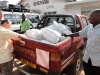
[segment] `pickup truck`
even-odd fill
[[[14,52],[15,58],[28,65],[35,69],[39,70],[45,73],[45,75],[75,75],[79,75],[82,69],[82,60],[84,48],[85,40],[83,38],[79,37],[70,37],[67,39],[63,40],[63,41],[58,43],[54,45],[48,44],[35,40],[27,39],[23,39],[22,37],[21,41],[17,41],[13,40],[14,50]],[[65,25],[69,26],[71,29],[73,33],[82,30],[86,25],[87,27],[88,23],[87,16],[83,15],[76,14],[74,15],[61,15],[55,14],[57,15],[47,15],[43,17],[40,21],[37,26],[38,29],[40,29],[53,24],[53,21],[55,21],[61,24],[64,17],[66,21]],[[14,62],[14,65],[21,71],[27,75],[31,75],[31,74],[23,70]],[[32,75],[34,75],[33,73]]]

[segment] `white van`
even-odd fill
[[[12,23],[12,25],[11,30],[15,31],[19,31],[20,29],[20,21],[23,19],[21,17],[22,13],[20,12],[12,12],[14,13],[10,12],[4,12],[4,19],[7,19],[11,21]],[[40,14],[30,13],[25,13],[28,20],[29,19],[31,21],[34,26],[35,27],[36,27],[38,22],[39,22],[42,17]]]

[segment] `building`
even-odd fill
[[[30,9],[32,11],[37,13],[46,14],[83,14],[89,16],[89,15],[93,9],[97,9],[100,8],[100,1],[98,0],[80,0],[82,1],[78,0],[77,1],[75,0],[22,0],[18,3],[24,5],[25,7]]]
[[[100,0],[82,0],[84,1],[79,1],[75,2],[65,3],[65,8],[67,12],[67,13],[74,14],[83,14],[89,16],[92,10],[96,9],[100,9]]]

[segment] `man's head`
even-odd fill
[[[1,26],[2,26],[6,29],[10,29],[12,24],[11,25],[11,21],[7,20],[2,20],[1,22]]]
[[[2,10],[0,10],[0,20],[3,20],[4,16],[4,14]]]
[[[25,20],[26,19],[26,15],[24,14],[22,14],[22,20]]]
[[[89,18],[89,22],[94,25],[96,25],[100,23],[100,9],[96,9],[92,11]]]

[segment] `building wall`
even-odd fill
[[[79,3],[75,4],[67,5],[64,4],[67,3],[67,0],[47,0],[50,2],[46,4],[42,4],[34,5],[34,2],[42,1],[44,0],[26,0],[21,4],[26,5],[26,7],[33,11],[34,12],[43,14],[46,13],[51,14],[52,12],[55,13],[56,11],[56,14],[84,14],[88,16],[89,16],[91,11],[96,8],[100,8],[99,5],[100,7],[100,1],[94,2],[81,3],[77,4]],[[93,0],[89,0],[87,1],[91,1]]]
[[[42,0],[26,0],[26,1],[24,1],[22,4],[24,5],[27,5],[28,3],[29,7],[26,7],[33,11],[33,12],[37,12],[38,13],[44,14],[44,12],[55,12],[56,11],[56,14],[64,14],[66,10],[64,9],[64,4],[63,3],[67,2],[66,0],[49,0],[49,3],[45,4],[36,5],[36,6],[34,6],[34,2],[37,2]],[[42,1],[43,1],[43,0]]]
[[[57,14],[62,13],[64,13],[65,9],[63,9],[64,7],[63,2],[64,4],[65,0],[49,0],[49,3],[47,4],[45,4],[34,6],[32,1],[30,4],[31,5],[30,9],[34,11],[37,10],[39,10],[41,14],[44,14],[44,12],[55,12],[55,10]]]
[[[100,1],[98,1],[96,2],[83,3],[79,4],[69,5],[65,6],[66,9],[64,10],[66,10],[68,14],[83,14],[89,16],[92,10],[96,9],[100,9]]]

